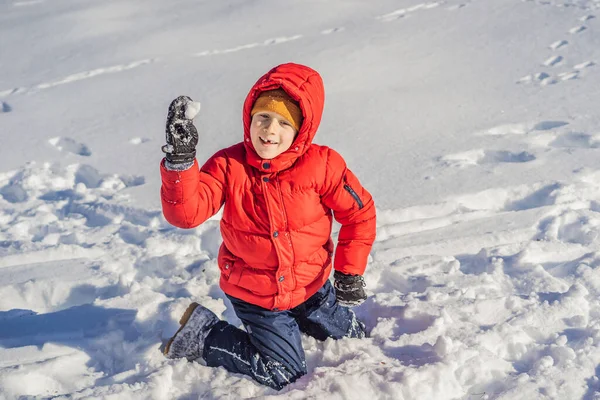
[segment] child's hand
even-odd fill
[[[162,146],[162,151],[167,154],[165,157],[170,164],[181,164],[193,162],[196,154],[196,146],[198,142],[198,133],[196,128],[193,124],[192,120],[197,114],[200,108],[200,103],[192,101],[191,97],[185,96],[179,96],[170,104],[166,124],[166,145]]]
[[[335,271],[334,276],[334,287],[336,290],[336,297],[339,303],[344,306],[349,307],[360,305],[362,303],[368,298],[364,290],[365,284],[363,277],[359,275],[350,275],[344,274],[338,271]]]

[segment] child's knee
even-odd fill
[[[300,364],[296,366],[286,366],[276,361],[272,360],[266,364],[269,377],[261,377],[264,379],[263,383],[277,390],[281,390],[286,386],[292,383],[307,373],[306,366],[304,361]]]
[[[366,327],[364,323],[359,320],[352,311],[352,315],[348,331],[345,336],[349,338],[357,338],[361,339],[367,337]]]

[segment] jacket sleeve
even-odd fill
[[[342,226],[339,234],[334,263],[334,269],[345,274],[362,275],[365,271],[369,254],[376,236],[376,209],[372,198],[369,192],[363,188],[356,176],[347,168],[344,160],[340,154],[331,149],[327,149],[325,180],[321,196],[323,204],[332,210],[335,218]]]
[[[163,159],[160,167],[162,183],[161,190],[161,200],[164,218],[171,224],[181,228],[192,228],[196,227],[218,212],[224,202],[226,181],[227,157],[221,150],[214,155],[199,169],[196,159],[192,168],[182,171],[172,171],[165,168]]]

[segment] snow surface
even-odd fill
[[[5,1],[0,3],[0,286],[0,398],[109,399],[279,398],[292,399],[600,399],[600,66],[600,0],[500,0],[258,1],[60,0]],[[232,323],[240,324],[218,286],[217,252],[220,241],[217,216],[194,230],[175,229],[165,222],[159,208],[159,167],[167,106],[179,94],[204,103],[196,122],[200,132],[199,161],[242,139],[241,106],[248,89],[270,67],[289,60],[310,65],[323,74],[327,96],[324,119],[316,141],[336,148],[374,196],[378,207],[378,237],[365,278],[371,297],[355,310],[371,331],[368,339],[318,342],[304,337],[309,374],[280,392],[260,386],[246,377],[194,363],[164,359],[158,347],[178,328],[177,320],[191,301],[198,301]]]

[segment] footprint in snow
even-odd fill
[[[18,203],[22,203],[28,200],[29,196],[26,190],[17,182],[12,182],[0,188],[0,197],[12,204]]]
[[[587,15],[582,17],[581,16],[580,21],[585,22],[595,18],[597,18],[593,15]]]
[[[532,161],[536,159],[534,155],[525,151],[520,152],[500,151],[485,151],[484,157],[480,160],[480,164],[491,163],[523,163]]]
[[[518,198],[511,198],[506,204],[503,211],[522,211],[542,207],[555,204],[556,200],[556,191],[561,188],[560,184],[555,183],[539,188],[532,189],[532,191],[528,193],[524,193]]]
[[[586,26],[580,25],[582,26],[577,26],[570,29],[569,32],[571,34],[577,34],[582,32],[586,30],[587,28]]]
[[[0,102],[0,113],[7,113],[12,111],[12,107],[7,103],[3,102]]]
[[[530,132],[531,133],[525,140],[529,145],[535,148],[562,147],[572,147],[566,143],[573,140],[565,140],[565,131],[559,129],[570,124],[564,121],[549,120],[547,121],[541,121],[533,126]],[[561,138],[563,139],[556,139]]]
[[[89,148],[84,144],[78,142],[70,138],[66,137],[56,137],[48,140],[49,143],[56,148],[61,151],[65,151],[71,153],[82,156],[91,156],[91,152]]]

